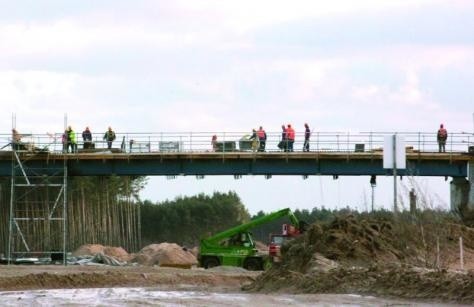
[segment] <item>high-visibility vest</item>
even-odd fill
[[[294,140],[295,138],[295,132],[293,128],[287,128],[286,133],[287,131],[287,136],[289,140]]]
[[[260,140],[264,140],[265,138],[265,132],[262,128],[262,130],[258,130],[257,133],[258,137]]]

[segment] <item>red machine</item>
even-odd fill
[[[280,249],[284,242],[300,235],[302,231],[292,225],[284,224],[282,226],[282,234],[272,234],[270,238],[269,251],[269,255],[273,263],[274,262],[281,262],[281,254]]]

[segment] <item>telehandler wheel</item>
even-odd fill
[[[257,258],[247,258],[244,263],[244,268],[248,270],[253,271],[263,270],[263,264],[261,259]]]
[[[206,257],[203,261],[203,267],[207,269],[210,268],[215,267],[220,265],[219,260],[215,257]]]

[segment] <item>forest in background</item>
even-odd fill
[[[144,246],[151,243],[170,242],[177,243],[184,246],[192,247],[197,245],[200,239],[246,222],[250,220],[250,215],[237,194],[234,192],[222,193],[216,192],[211,195],[200,194],[195,196],[187,197],[179,197],[172,201],[167,201],[160,203],[153,203],[149,201],[145,201],[141,204],[142,222],[142,240]]]
[[[138,194],[146,182],[146,177],[131,177],[103,176],[101,177],[72,177],[68,179],[67,198],[67,250],[71,251],[83,244],[94,243],[112,246],[120,246],[130,251],[135,251],[141,249],[140,234],[140,210]],[[53,212],[51,202],[58,196],[58,192],[51,189],[32,189],[15,194],[18,201],[15,207],[16,217],[28,218],[31,220],[17,221],[19,227],[13,226],[13,250],[18,252],[26,250],[23,243],[23,238],[31,251],[54,251],[62,250],[63,235],[64,233],[61,221],[51,221],[47,222],[40,220],[46,218]],[[9,219],[11,183],[10,178],[1,178],[0,183],[0,253],[7,254],[9,233]],[[57,215],[52,217],[63,217],[56,208]]]

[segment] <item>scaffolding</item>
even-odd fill
[[[67,210],[67,164],[65,158],[63,164],[49,164],[37,156],[48,154],[47,152],[34,150],[24,142],[20,142],[13,133],[11,143],[12,150],[11,185],[9,217],[8,263],[21,263],[22,261],[31,262],[35,259],[47,259],[54,263],[62,262],[66,266]]]

